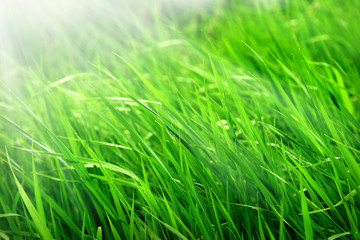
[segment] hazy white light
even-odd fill
[[[185,11],[190,11],[196,9],[203,9],[215,2],[215,0],[0,0],[0,37],[1,45],[8,44],[22,44],[27,38],[37,36],[42,37],[55,35],[57,31],[75,31],[80,29],[90,23],[105,24],[121,20],[123,24],[131,24],[134,17],[141,21],[148,11],[153,13],[155,9],[167,9],[172,8],[172,12],[177,12],[180,14]],[[146,18],[143,23],[146,24]]]
[[[56,70],[57,59],[68,57],[79,63],[87,64],[89,55],[83,53],[90,41],[101,44],[101,35],[116,40],[128,37],[121,31],[126,28],[131,31],[133,26],[141,26],[145,29],[151,30],[153,26],[149,22],[147,17],[152,14],[166,15],[168,10],[173,14],[181,14],[195,10],[203,10],[212,5],[216,0],[0,0],[0,77],[10,79],[15,82],[15,73],[19,68],[15,65],[32,66],[50,66]],[[106,51],[112,52],[111,47],[101,46]],[[91,31],[97,31],[96,40]],[[48,58],[42,60],[44,55]],[[75,42],[81,39],[81,43]],[[170,39],[162,39],[165,41]]]

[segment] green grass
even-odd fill
[[[137,7],[112,2],[80,5],[58,21],[50,13],[45,18],[52,24],[19,17],[22,11],[8,14],[8,41],[1,50],[0,77],[0,239],[289,239],[360,239],[359,217],[360,213],[360,74],[360,26],[360,2],[327,0],[219,1],[207,7],[175,7],[155,0]],[[71,22],[71,17],[77,14],[82,17]],[[127,9],[117,15],[116,10]]]

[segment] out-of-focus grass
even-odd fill
[[[308,239],[360,239],[359,226],[360,147],[359,126],[360,55],[359,40],[360,1],[309,0],[275,1],[224,1],[196,8],[174,7],[156,2],[135,8],[108,1],[102,9],[100,5],[77,6],[79,11],[93,10],[78,22],[65,18],[36,32],[36,27],[23,19],[21,23],[10,21],[7,48],[2,48],[0,100],[0,237],[6,239],[40,238],[49,239]],[[126,21],[114,13],[121,7],[126,10]]]

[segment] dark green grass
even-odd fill
[[[162,8],[147,6],[145,17],[129,7],[127,23],[116,18],[91,19],[80,29],[63,24],[55,27],[51,46],[42,46],[45,36],[28,34],[12,47],[17,50],[2,53],[0,100],[0,238],[11,239],[259,239],[359,239],[360,133],[359,129],[360,85],[359,69],[360,5],[357,1],[295,1],[222,1],[207,9],[174,9],[166,5]],[[17,25],[20,30],[27,25]]]

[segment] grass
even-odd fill
[[[49,29],[44,21],[16,17],[19,12],[8,13],[9,41],[1,51],[0,124],[0,238],[7,239],[315,239],[360,239],[359,225],[360,149],[360,68],[359,29],[360,2],[327,0],[241,1],[223,0],[206,7],[175,7],[158,1],[143,3],[143,8],[107,1],[101,5],[94,3],[71,9],[71,13],[80,16],[77,22],[68,21],[72,15],[64,15],[59,22],[50,13],[45,17],[51,24]],[[126,18],[116,15],[117,9],[126,9]]]

